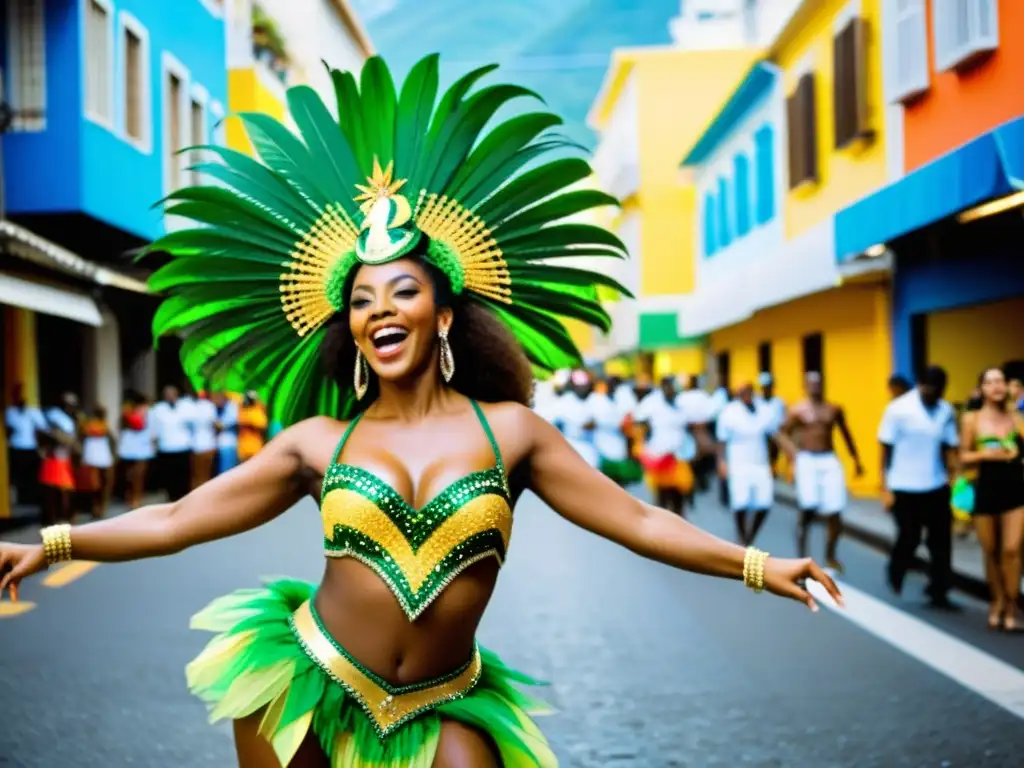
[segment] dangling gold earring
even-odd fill
[[[446,382],[450,382],[455,372],[455,363],[451,347],[448,338],[448,329],[443,328],[438,331],[440,351],[440,367],[443,377]]]
[[[354,388],[357,399],[361,400],[365,395],[368,389],[369,383],[369,368],[366,359],[362,354],[360,349],[357,346],[354,375]]]

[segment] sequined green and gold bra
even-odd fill
[[[496,466],[473,473],[450,484],[422,508],[416,509],[390,485],[368,470],[337,462],[347,440],[363,414],[353,419],[340,441],[324,479],[321,500],[325,552],[328,557],[352,557],[373,568],[388,585],[410,620],[415,620],[460,573],[473,564],[492,556],[503,563],[512,528],[512,503],[499,447],[478,403],[471,402],[495,453]]]

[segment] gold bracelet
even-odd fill
[[[53,565],[60,562],[71,561],[72,555],[71,524],[59,524],[50,526],[41,530],[41,534],[45,557],[48,565]]]
[[[770,554],[751,546],[746,549],[743,565],[743,579],[744,585],[751,589],[756,593],[762,592],[764,588],[764,571],[765,563]]]

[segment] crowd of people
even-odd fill
[[[703,377],[664,377],[656,388],[643,374],[629,381],[575,370],[538,385],[534,409],[563,432],[584,459],[624,486],[646,478],[657,504],[685,516],[697,493],[712,490],[717,473],[719,500],[734,516],[737,541],[752,546],[774,502],[781,455],[787,457],[798,509],[795,537],[798,556],[807,556],[809,530],[816,521],[826,525],[826,564],[837,572],[844,570],[837,553],[847,501],[847,472],[834,447],[836,435],[843,439],[854,477],[864,474],[859,453],[842,407],[826,400],[821,372],[806,373],[803,400],[788,405],[775,394],[773,378],[768,372],[729,391],[724,387],[705,388]],[[899,594],[923,537],[930,554],[928,600],[934,608],[956,610],[947,597],[952,584],[952,544],[955,516],[974,529],[985,556],[986,572],[992,597],[989,625],[993,630],[1017,631],[1022,627],[1017,612],[1021,578],[1021,552],[1024,529],[1024,389],[1019,364],[985,370],[961,413],[945,400],[947,373],[935,365],[924,370],[915,385],[898,375],[888,381],[890,400],[877,431],[883,457],[881,499],[898,528],[887,571],[889,586]]]
[[[154,404],[139,392],[127,391],[118,420],[113,425],[102,405],[83,411],[75,393],[65,393],[52,407],[42,408],[29,404],[21,386],[16,386],[5,415],[11,485],[19,505],[38,506],[43,524],[71,521],[81,512],[97,520],[105,516],[115,490],[120,492],[129,510],[140,506],[147,491],[164,491],[173,502],[213,477],[258,453],[266,441],[270,430],[266,410],[255,392],[242,396],[221,392],[193,392],[186,386],[184,394],[175,386],[168,384]]]

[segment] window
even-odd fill
[[[805,375],[809,373],[817,373],[823,376],[823,337],[821,333],[815,333],[804,336],[802,340],[802,346],[803,368]]]
[[[113,26],[111,10],[107,0],[87,0],[87,6],[85,22],[85,114],[92,120],[108,127],[113,127]]]
[[[941,4],[943,13],[939,13],[937,3],[934,18],[935,65],[937,70],[944,71],[973,64],[981,57],[995,50],[999,44],[997,5],[996,0],[946,0]]]
[[[123,134],[127,140],[143,152],[151,152],[152,136],[152,108],[150,90],[149,42],[147,30],[132,16],[122,11],[119,16],[121,48],[121,54],[123,65],[123,90],[122,94]]]
[[[734,159],[734,178],[736,233],[737,237],[744,237],[751,229],[751,201],[749,160],[745,155],[739,154]]]
[[[730,383],[730,354],[727,350],[717,353],[716,358],[717,385],[731,392]]]
[[[704,252],[706,256],[711,256],[716,252],[717,248],[716,213],[716,203],[714,195],[710,193],[706,193],[704,199]]]
[[[886,63],[886,93],[888,101],[893,102],[909,100],[928,89],[929,83],[927,32],[925,0],[887,0],[888,7],[884,10],[887,28],[883,37],[885,48],[884,59]]]
[[[835,148],[841,149],[862,138],[870,137],[871,132],[868,126],[867,75],[867,59],[865,47],[865,22],[860,18],[853,18],[834,39],[833,55],[834,63],[834,87],[833,100],[835,135]]]
[[[194,95],[190,103],[190,137],[189,146],[194,147],[208,143],[206,132],[205,99]],[[196,166],[204,161],[203,150],[193,148],[189,154],[189,166]],[[201,173],[192,169],[190,183],[197,186],[202,183]]]
[[[772,220],[775,214],[774,203],[775,182],[774,169],[774,131],[771,125],[764,125],[755,134],[756,202],[755,220],[759,226]]]
[[[758,350],[758,369],[760,373],[772,374],[772,346],[770,341],[759,343]]]
[[[718,180],[718,244],[720,248],[725,248],[730,245],[732,238],[731,225],[729,211],[729,194],[727,181],[721,177]]]
[[[789,188],[794,189],[805,183],[817,183],[818,177],[815,95],[814,91],[815,81],[813,73],[806,73],[799,80],[794,92],[787,100],[788,133],[789,139]]]
[[[187,145],[191,131],[190,112],[190,102],[188,98],[188,72],[180,63],[169,54],[163,53],[163,141],[165,180],[165,187],[167,192],[180,188],[185,182],[184,168],[188,165],[188,158],[178,152]]]
[[[8,37],[7,41],[9,70],[9,105],[13,112],[10,129],[14,131],[40,131],[45,129],[46,86],[45,35],[44,0],[8,0],[7,9]]]

